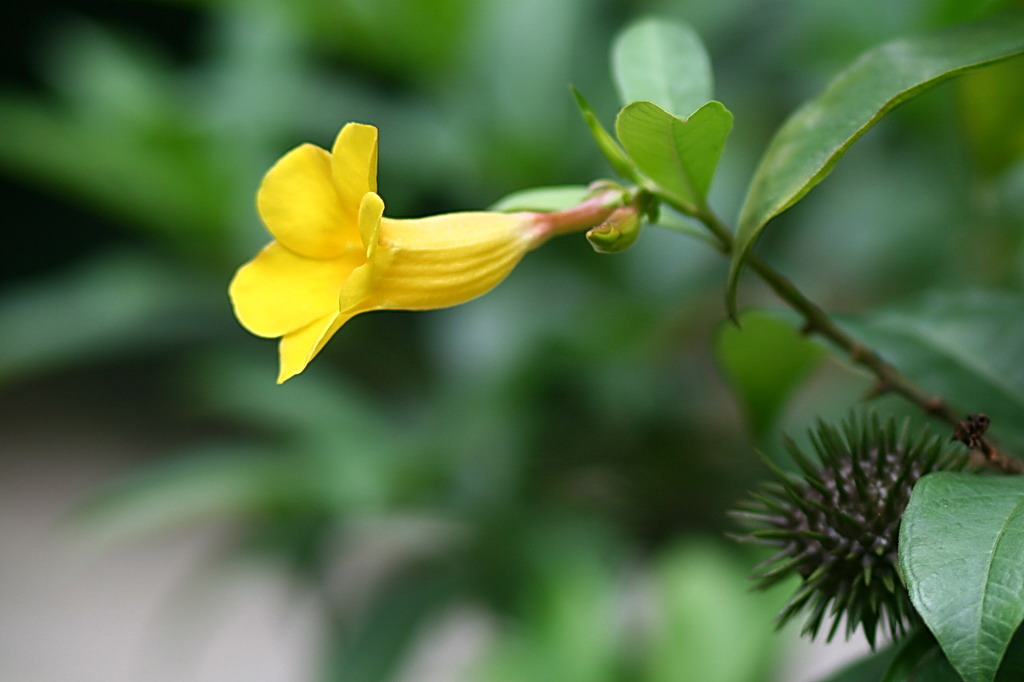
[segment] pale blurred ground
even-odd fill
[[[100,485],[138,466],[139,459],[152,455],[159,439],[145,424],[130,424],[128,414],[101,396],[87,414],[75,395],[62,404],[64,394],[41,391],[0,399],[0,679],[4,682],[242,682],[289,682],[312,679],[319,632],[318,612],[310,597],[288,586],[271,566],[250,564],[211,569],[209,559],[229,527],[196,527],[128,541],[97,537],[98,531],[70,523],[70,512]]]
[[[0,395],[0,682],[297,682],[316,679],[316,662],[324,628],[314,596],[289,583],[272,564],[249,561],[214,567],[210,561],[231,531],[230,525],[202,525],[147,537],[115,537],[70,522],[72,510],[105,483],[134,470],[140,460],[152,456],[165,434],[152,433],[152,424],[131,413],[123,399],[100,396],[93,402],[46,387],[26,394]],[[452,610],[424,632],[398,677],[400,682],[468,682],[475,657],[484,649],[495,627],[486,615],[468,608]],[[829,645],[811,644],[790,635],[792,650],[779,682],[814,682],[867,650],[865,641]]]

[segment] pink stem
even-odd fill
[[[621,191],[612,190],[597,195],[569,209],[563,211],[548,213],[535,213],[534,230],[539,245],[551,237],[586,230],[605,222],[615,209],[621,205]]]

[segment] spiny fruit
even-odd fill
[[[831,619],[827,639],[831,640],[845,618],[847,638],[860,625],[873,648],[878,627],[883,624],[894,638],[902,634],[917,617],[899,573],[897,555],[898,526],[916,480],[932,471],[962,469],[967,458],[948,451],[942,438],[924,431],[915,439],[909,439],[907,421],[899,429],[891,417],[883,425],[874,414],[848,417],[840,429],[820,421],[808,436],[820,459],[814,463],[788,436],[784,443],[801,471],[800,475],[786,473],[765,459],[776,480],[763,485],[731,515],[751,530],[737,540],[775,547],[778,552],[755,568],[753,577],[763,589],[796,574],[802,585],[777,616],[780,626],[805,609],[809,614],[802,633],[816,637],[825,619]]]

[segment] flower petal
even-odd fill
[[[274,337],[289,333],[327,314],[338,311],[338,295],[349,275],[366,260],[361,249],[352,249],[340,257],[328,260],[305,258],[275,242],[271,242],[251,261],[238,270],[229,287],[229,292],[236,316],[249,331],[259,336]]]
[[[283,336],[279,345],[279,353],[280,367],[277,382],[279,384],[303,371],[329,340],[355,313],[343,314],[335,311]]]
[[[373,305],[367,305],[372,287],[376,256],[384,206],[380,197],[372,192],[364,194],[359,211],[359,229],[366,247],[367,262],[354,270],[341,290],[338,301],[339,309],[353,314],[373,309]]]
[[[340,131],[332,148],[331,160],[333,180],[341,210],[348,220],[355,224],[362,198],[367,192],[377,192],[377,181],[378,131],[374,126],[356,123],[348,123]]]
[[[438,308],[459,304],[486,293],[506,277],[532,245],[532,214],[481,213],[450,214],[412,220],[381,219],[377,248],[367,264],[357,269],[345,284],[340,303],[341,310],[397,309],[420,310]]]
[[[385,207],[382,199],[375,192],[368,192],[361,197],[358,214],[358,227],[362,241],[365,245],[367,257],[372,259],[374,253],[378,245],[383,213]]]
[[[332,180],[331,157],[326,151],[312,144],[304,144],[287,153],[267,172],[258,191],[257,204],[261,218],[273,236],[283,245],[299,254],[312,258],[332,258],[338,256],[359,239],[355,217],[342,209]]]

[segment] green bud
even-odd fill
[[[624,206],[613,211],[606,221],[588,231],[586,237],[596,252],[601,253],[615,253],[623,251],[630,247],[636,240],[641,230],[642,225],[638,211],[635,206]]]

